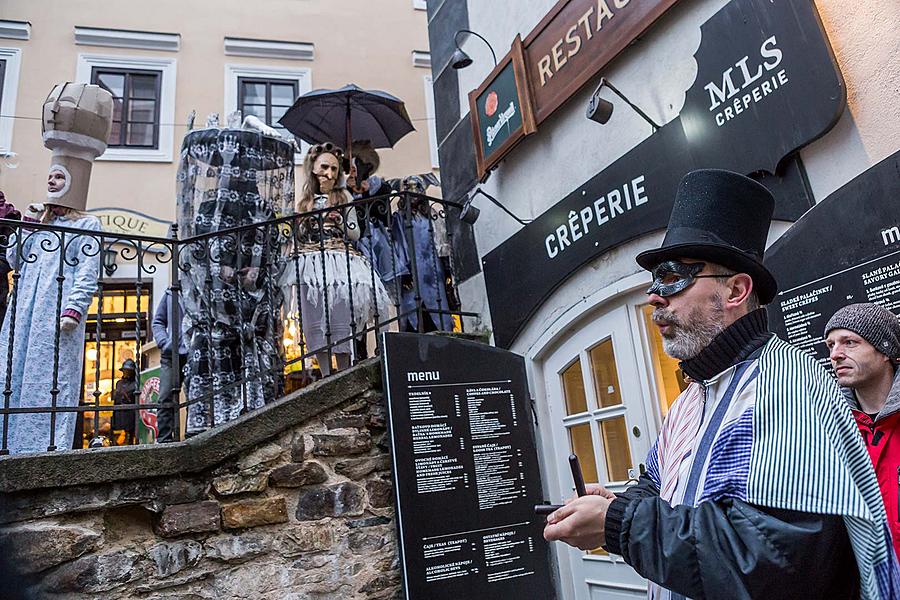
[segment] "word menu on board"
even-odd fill
[[[398,524],[407,600],[526,598],[553,598],[548,547],[542,536],[543,520],[534,516],[533,505],[541,502],[541,490],[523,359],[518,355],[486,345],[442,336],[390,333],[383,336],[383,372],[390,416]]]

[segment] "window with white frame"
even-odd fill
[[[311,69],[294,69],[263,66],[229,64],[225,66],[225,97],[224,116],[241,109],[243,117],[252,113],[290,139],[291,135],[282,128],[277,122],[298,97],[311,89]]]
[[[172,58],[138,57],[81,54],[78,58],[76,81],[86,83],[95,83],[108,90],[114,96],[114,121],[107,150],[97,160],[159,162],[172,162],[173,156],[176,121],[175,110],[176,59]]]
[[[12,137],[15,119],[16,103],[21,55],[21,48],[0,48],[0,154],[12,152]]]
[[[427,74],[424,78],[426,115],[429,140],[431,163],[433,168],[439,168],[439,161],[436,128],[435,109],[432,76]]]

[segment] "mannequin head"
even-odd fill
[[[341,162],[343,158],[343,150],[331,143],[312,145],[304,160],[303,167],[304,183],[297,207],[298,212],[306,212],[312,210],[315,196],[320,195],[328,195],[328,205],[336,205],[346,202],[345,182],[340,169]]]

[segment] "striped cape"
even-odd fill
[[[843,516],[859,570],[862,599],[868,600],[900,598],[900,573],[889,534],[886,514],[875,475],[857,427],[839,389],[832,377],[809,355],[773,336],[756,359],[739,363],[707,382],[691,384],[677,399],[647,459],[648,474],[659,487],[661,497],[672,505],[697,505],[704,501],[733,497],[757,506]],[[648,595],[656,600],[682,597],[651,583]]]

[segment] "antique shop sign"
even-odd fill
[[[470,111],[476,150],[476,160],[479,178],[484,178],[487,172],[516,144],[527,134],[534,132],[535,128],[524,70],[521,39],[517,36],[510,52],[500,62],[481,86],[469,93]]]
[[[549,549],[542,536],[543,520],[534,518],[533,505],[541,502],[541,485],[531,421],[530,404],[523,357],[488,345],[444,337],[414,334],[388,333],[383,335],[383,373],[389,411],[398,525],[406,600],[492,600],[498,598],[553,598]]]
[[[531,88],[536,123],[540,124],[669,9],[677,0],[560,0],[527,37],[524,42],[526,71]]]
[[[483,257],[483,267],[496,345],[507,348],[536,309],[546,300],[553,290],[585,264],[629,240],[666,227],[679,179],[696,168],[721,168],[747,174],[771,173],[760,180],[776,195],[775,219],[795,220],[813,203],[792,153],[831,130],[847,104],[844,85],[812,0],[732,0],[701,26],[701,43],[695,56],[699,74],[687,93],[681,114]]]
[[[139,235],[155,237],[168,237],[168,229],[172,223],[135,211],[122,208],[103,207],[88,210],[89,213],[97,217],[101,222],[103,230],[109,233],[129,235]]]
[[[814,207],[767,250],[765,263],[779,283],[779,292],[768,308],[770,327],[785,340],[808,352],[829,369],[828,353],[823,337],[825,326],[835,311],[848,304],[872,301],[900,314],[900,215],[896,209],[896,200],[900,195],[900,152],[897,152],[852,180]],[[835,244],[835,251],[825,251],[828,244]]]

